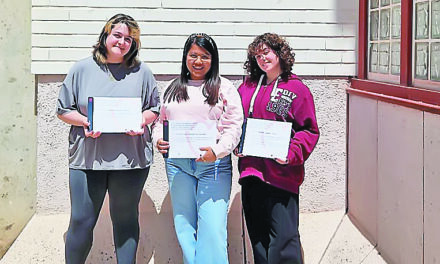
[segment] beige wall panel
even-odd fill
[[[357,53],[353,51],[343,51],[339,53],[342,55],[342,63],[356,63],[357,61]],[[338,52],[336,51],[328,51],[331,52]]]
[[[424,264],[438,263],[440,260],[440,198],[439,192],[440,180],[440,164],[439,160],[440,154],[440,115],[425,113],[424,116],[424,185],[425,189],[424,196]]]
[[[64,52],[58,57],[56,49],[63,48],[73,49],[78,48],[88,48],[93,45],[105,21],[114,14],[120,12],[129,14],[139,21],[142,31],[143,47],[164,53],[166,49],[181,49],[187,35],[194,32],[205,32],[215,37],[220,49],[228,49],[233,60],[226,58],[221,63],[237,62],[242,59],[233,53],[237,52],[242,53],[255,36],[267,32],[275,32],[287,37],[297,54],[297,63],[318,64],[315,71],[309,66],[301,66],[305,71],[296,71],[301,75],[320,75],[341,76],[354,75],[356,70],[354,53],[355,49],[356,23],[356,1],[346,0],[289,1],[285,0],[256,1],[252,0],[238,1],[200,1],[152,0],[148,1],[138,0],[79,1],[57,0],[33,0],[32,24],[33,36],[32,45],[33,49],[50,48],[48,57],[35,51],[33,57],[32,72],[38,74],[67,74],[66,67],[61,67],[53,60],[59,60],[65,64],[77,59],[77,51]],[[161,74],[175,74],[174,67],[160,67],[157,72]],[[224,74],[238,74],[236,68],[240,66],[230,68],[226,65]],[[300,53],[301,49],[307,53]],[[173,63],[178,64],[174,58]]]
[[[40,48],[50,48],[48,47],[57,48],[78,48],[76,47],[83,48],[91,48],[95,44],[98,39],[98,34],[82,35],[76,35],[73,39],[71,35],[58,35],[36,34],[32,34],[32,45],[33,49]],[[142,37],[141,40],[142,43]]]
[[[68,9],[64,8],[44,7],[40,7],[34,6],[32,9],[32,15],[31,13],[32,20],[69,20],[71,11]]]
[[[379,101],[378,110],[378,198],[379,202],[378,207],[378,248],[384,258],[391,263],[408,264],[422,263],[423,257],[423,112]]]
[[[343,33],[341,34],[344,36],[356,36],[357,30],[357,25],[355,24],[342,24]]]
[[[377,100],[367,98],[354,95],[349,95],[348,123],[349,127],[348,134],[348,173],[347,177],[348,189],[348,212],[350,217],[357,226],[362,232],[373,244],[377,244],[377,146],[377,131],[378,127],[377,120]]]
[[[300,23],[296,24],[292,23],[268,24],[260,24],[256,25],[252,23],[246,23],[241,24],[235,24],[235,27],[233,29],[233,34],[242,35],[256,35],[261,34],[267,32],[275,32],[281,35],[291,35],[293,31],[295,35],[304,36],[311,36],[309,37],[322,36],[330,37],[337,36],[355,36],[349,31],[344,32],[343,25],[339,24],[324,24],[326,23],[319,24]]]
[[[312,1],[292,0],[269,0],[265,1],[261,0],[256,1],[254,0],[243,0],[239,1],[231,0],[215,1],[211,1],[197,0],[188,2],[177,0],[161,0],[163,7],[168,7],[177,8],[181,7],[186,8],[213,8],[211,7],[220,8],[248,8],[251,6],[256,9],[282,9],[286,8],[293,9],[334,9],[339,6],[344,9],[349,9],[353,6],[355,1],[349,0],[316,0]]]
[[[52,74],[56,74],[67,73],[71,67],[74,63],[75,62],[69,62],[65,61],[61,62],[56,62],[38,61],[34,61],[31,63],[32,73],[37,75],[40,74],[47,73]]]
[[[92,55],[92,50],[91,46],[86,48],[50,48],[34,48],[32,51],[32,59],[35,61],[77,61]],[[140,54],[140,60],[148,62],[171,62],[180,63],[182,58],[182,49],[141,49]],[[219,50],[220,61],[224,63],[238,63],[242,64],[246,59],[247,54],[245,50]],[[308,52],[301,52],[298,53],[308,56]],[[342,58],[342,53],[339,53],[340,58]],[[307,62],[317,62],[312,60],[311,60]]]
[[[354,64],[304,64],[296,63],[293,68],[293,72],[300,75],[313,75],[313,76],[326,74],[328,76],[341,76],[350,75],[354,67]],[[75,61],[59,61],[55,62],[39,61],[35,61],[31,63],[34,70],[34,74],[44,74],[48,72],[51,74],[62,74],[68,71]],[[146,62],[154,74],[176,74],[180,73],[180,65],[176,63],[168,63]],[[220,73],[224,75],[244,75],[243,63],[220,63]]]
[[[76,61],[91,55],[92,49],[90,46],[85,48],[34,48],[32,51],[32,61]],[[342,62],[354,64],[355,62],[355,53],[352,51],[314,51],[300,50],[295,52],[295,59],[296,63],[327,63]],[[149,62],[180,62],[182,57],[182,49],[145,49],[140,50],[140,59]],[[231,50],[219,49],[220,63],[238,63],[242,64],[247,58],[247,52],[244,46],[241,50]]]
[[[205,32],[214,37],[220,49],[227,49],[220,64],[227,64],[231,62],[244,63],[243,56],[237,56],[236,53],[242,54],[255,36],[267,32],[275,32],[286,37],[297,54],[297,64],[311,64],[300,66],[296,72],[301,75],[329,76],[346,76],[355,75],[356,69],[355,61],[357,12],[356,1],[346,0],[289,1],[283,0],[257,1],[253,0],[235,1],[200,1],[152,0],[148,1],[138,0],[79,1],[59,0],[34,0],[32,12],[32,48],[36,50],[40,48],[49,48],[49,57],[35,51],[33,56],[32,72],[36,74],[67,74],[66,67],[60,67],[56,61],[70,63],[79,59],[75,50],[59,53],[57,49],[65,49],[90,48],[95,42],[100,31],[106,20],[116,13],[126,13],[133,16],[141,25],[143,48],[154,49],[159,53],[168,54],[169,49],[181,49],[187,36],[194,32]],[[153,70],[159,74],[175,74],[174,69],[179,67],[179,57],[171,59],[156,61],[162,63],[175,63],[170,67],[159,67]],[[223,74],[242,75],[241,64],[231,68],[227,65],[223,65]]]
[[[336,50],[353,52],[351,48],[355,46],[355,40],[344,38],[333,38],[329,39],[324,37],[308,38],[310,37],[286,37],[294,51],[303,50],[310,52],[321,51],[333,52]],[[71,35],[58,35],[35,34],[32,37],[32,45],[34,48],[90,48],[94,45],[98,38],[98,33],[87,35],[77,35],[73,39]],[[141,37],[142,48],[146,48],[165,49],[170,48],[181,49],[186,41],[187,36],[157,36],[147,35],[143,34]],[[255,36],[219,36],[213,35],[213,37],[216,42],[219,49],[247,49],[247,47],[253,40]]]
[[[325,40],[325,49],[330,50],[352,50],[356,45],[356,39],[354,38],[329,38]]]
[[[48,61],[49,59],[49,49],[43,49],[39,48],[37,49],[33,48],[31,54],[31,59],[35,61]]]
[[[79,22],[57,21],[32,21],[32,34],[49,34],[47,35],[55,34],[66,34],[70,35],[75,34],[73,35],[84,34],[93,34],[98,36],[101,30],[104,25],[102,22],[94,22],[90,21],[86,22]]]
[[[319,63],[317,62],[326,63],[336,63],[334,62],[343,63],[356,63],[356,55],[354,51],[317,51],[309,50],[303,51],[301,50],[296,52],[295,60],[296,62]]]
[[[223,9],[207,9],[202,12],[200,10],[182,9],[128,8],[113,8],[113,7],[94,9],[81,7],[55,7],[50,6],[46,7],[34,7],[32,11],[32,20],[47,20],[60,21],[64,20],[79,21],[105,21],[115,14],[120,13],[128,14],[138,21],[170,21],[189,22],[193,21],[204,22],[211,22],[214,16],[217,22],[236,22],[238,17],[242,21],[258,23],[265,22],[277,22],[302,23],[306,22],[311,23],[349,23],[354,20],[354,12],[345,10],[340,11],[341,17],[335,17],[335,10],[261,10]]]
[[[291,23],[280,23],[276,24],[264,23],[259,24],[251,23],[236,23],[228,22],[224,23],[170,22],[165,23],[161,22],[139,22],[139,26],[141,27],[143,34],[152,35],[188,35],[194,32],[204,32],[213,35],[221,35],[228,36],[232,35],[249,36],[253,36],[267,32],[276,32],[282,35],[291,35],[293,31],[297,35],[302,36],[317,37],[321,36],[330,37],[355,36],[348,26],[345,32],[343,24]],[[98,35],[104,24],[102,21],[32,21],[32,27],[33,33],[50,34],[94,34]]]
[[[354,74],[356,65],[353,63],[341,63],[339,64],[322,64],[320,65],[324,66],[324,75],[327,76],[343,76],[350,75]]]
[[[207,8],[228,9],[232,8],[243,9],[247,9],[251,6],[255,9],[297,9],[302,10],[315,9],[330,10],[339,8],[347,10],[351,10],[355,5],[352,0],[317,0],[311,1],[293,0],[273,0],[265,1],[261,0],[257,1],[253,0],[245,0],[237,1],[233,0],[213,1],[196,0],[192,1],[170,0],[96,0],[92,1],[84,0],[77,0],[73,1],[69,0],[32,0],[32,6],[49,6],[72,7],[83,7],[87,6],[104,8],[107,7],[119,7],[124,8],[128,6],[133,7],[149,7],[156,8],[160,7],[167,8],[186,8],[190,9],[199,8]]]
[[[86,0],[32,0],[32,6],[51,6],[74,7],[83,7],[87,6],[94,7],[110,7],[108,6],[117,7],[121,7],[123,8],[127,6],[136,7],[148,7],[157,8],[161,6],[162,1],[158,0],[94,0],[92,1]]]

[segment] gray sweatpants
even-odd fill
[[[108,190],[110,211],[113,227],[114,240],[118,264],[131,264],[135,263],[137,249],[139,238],[138,206],[143,188],[145,182],[148,176],[149,168],[143,169],[99,171],[70,169],[69,178],[69,183],[71,203],[71,215],[70,222],[66,238],[65,250],[66,264],[84,264],[91,248],[93,239],[93,230],[97,221],[106,193]]]

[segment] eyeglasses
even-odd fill
[[[266,59],[266,58],[271,51],[272,50],[266,49],[264,49],[261,53],[254,56],[256,60],[261,60]]]
[[[188,54],[189,59],[193,61],[197,61],[195,60],[200,59],[200,61],[205,62],[209,62],[211,61],[211,57],[207,55],[203,54],[202,55],[198,55],[194,53],[192,54]]]

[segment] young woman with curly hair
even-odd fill
[[[303,263],[300,239],[298,230],[299,214],[298,200],[299,196],[299,188],[304,178],[304,163],[311,153],[317,143],[319,136],[318,126],[316,121],[313,97],[308,88],[298,77],[291,72],[294,61],[294,54],[287,41],[276,34],[266,33],[255,38],[248,48],[248,55],[244,67],[248,71],[248,76],[239,88],[246,119],[251,111],[253,118],[272,120],[292,123],[292,129],[287,158],[283,159],[275,159],[247,156],[238,153],[238,148],[235,152],[239,158],[240,183],[242,187],[242,200],[248,231],[252,245],[255,264]],[[249,111],[253,101],[253,109]],[[257,97],[252,99],[255,92]]]

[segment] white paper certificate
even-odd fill
[[[278,158],[286,161],[290,140],[292,125],[293,123],[261,119],[247,118],[246,129],[244,138],[242,154],[252,156],[267,158]]]
[[[93,120],[92,118],[93,125],[92,127],[93,131],[99,131],[103,133],[124,133],[131,130],[136,131],[136,132],[141,130],[142,116],[142,112],[141,97],[93,97]]]
[[[206,152],[204,151],[200,151],[199,147],[209,147],[216,144],[217,128],[216,120],[207,120],[203,122],[181,121],[173,120],[169,120],[169,151],[168,158],[198,158]]]

